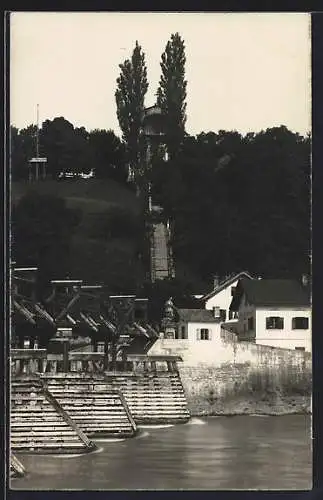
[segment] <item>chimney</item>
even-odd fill
[[[217,307],[213,307],[213,314],[214,318],[219,319],[220,319],[220,307],[216,306]]]
[[[219,285],[219,276],[217,275],[215,275],[213,279],[213,288],[216,289]]]
[[[307,287],[309,284],[309,279],[307,274],[302,274],[302,280],[301,278],[302,285],[303,287]]]

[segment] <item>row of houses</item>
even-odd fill
[[[162,327],[164,337],[176,340],[188,340],[194,342],[216,342],[227,333],[235,335],[237,341],[245,341],[275,347],[311,351],[311,297],[309,283],[305,276],[300,281],[285,279],[261,279],[253,277],[247,272],[241,272],[220,282],[216,280],[214,288],[211,292],[203,296],[195,296],[200,302],[200,309],[178,309],[171,298],[166,304]]]
[[[241,342],[250,342],[275,347],[311,351],[311,300],[309,283],[304,280],[259,279],[244,271],[220,281],[216,279],[211,293],[196,297],[200,308],[177,308],[171,298],[167,301],[159,332],[149,325],[147,311],[148,299],[131,296],[107,296],[103,285],[86,285],[80,280],[52,280],[49,295],[42,305],[34,299],[36,268],[16,268],[13,273],[12,285],[13,331],[21,348],[25,338],[37,338],[40,343],[42,338],[46,343],[51,338],[78,336],[91,338],[93,343],[110,341],[116,336],[116,325],[121,321],[114,317],[117,302],[132,304],[131,313],[122,329],[118,334],[118,344],[121,349],[138,350],[147,352],[157,338],[164,337],[180,342],[184,340],[192,342],[217,342],[225,336]]]

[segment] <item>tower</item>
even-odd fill
[[[165,142],[165,117],[162,112],[161,108],[156,105],[144,109],[142,117],[142,135],[144,139],[143,171],[141,172],[146,190],[147,190],[149,211],[151,211],[152,201],[151,203],[150,180],[153,160],[157,155],[162,159],[167,160],[167,154]]]

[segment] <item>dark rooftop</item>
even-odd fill
[[[297,280],[279,279],[265,279],[257,280],[241,279],[238,284],[237,291],[231,303],[230,309],[234,310],[238,309],[241,298],[244,292],[247,299],[250,304],[262,307],[302,307],[310,305],[310,291],[309,287],[303,287]]]
[[[177,312],[179,317],[179,321],[190,322],[200,322],[211,323],[217,322],[217,320],[214,316],[212,311],[203,309],[177,309]]]

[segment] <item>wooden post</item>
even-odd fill
[[[107,370],[108,368],[108,364],[109,348],[109,344],[108,340],[105,340],[104,347],[104,370]]]
[[[156,373],[157,369],[156,361],[151,361],[151,364],[152,372]]]
[[[63,343],[63,372],[66,373],[69,371],[69,344],[68,340]]]
[[[124,351],[123,349],[122,354],[122,368],[125,372],[127,368],[127,356],[125,352]]]

